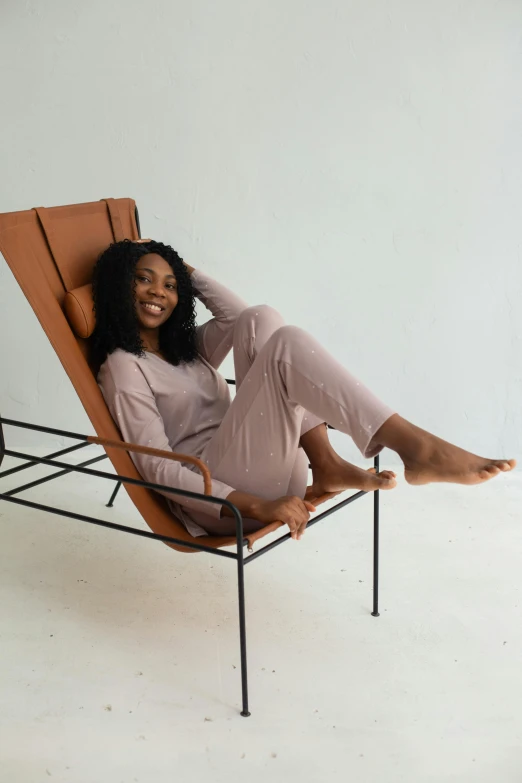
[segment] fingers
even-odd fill
[[[300,540],[304,534],[310,516],[310,512],[316,511],[316,507],[310,502],[296,497],[294,500],[296,511],[296,519],[295,517],[296,527],[295,533],[291,536],[296,540]]]
[[[296,540],[300,540],[303,536],[307,525],[308,520],[305,520],[300,523],[296,532]]]
[[[291,537],[293,540],[297,540],[298,536],[298,527],[297,522],[293,519],[292,519],[287,522],[287,524],[290,530]]]
[[[299,540],[303,536],[311,512],[316,512],[316,506],[312,503],[295,496],[288,496],[273,502],[274,507],[272,511],[276,518],[288,526],[292,540]]]
[[[296,540],[300,540],[303,536],[308,522],[310,517],[310,512],[315,512],[316,508],[311,502],[304,500],[306,501],[301,501],[300,507],[301,509],[301,513],[297,524],[296,537],[295,535]]]

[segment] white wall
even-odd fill
[[[292,321],[315,333],[334,354],[399,411],[421,425],[487,456],[517,455],[522,445],[522,286],[520,222],[522,191],[522,6],[519,0],[381,0],[278,0],[106,1],[51,0],[47,3],[6,1],[0,12],[0,59],[2,90],[0,211],[7,211],[124,196],[134,196],[140,209],[143,234],[172,244],[189,261],[223,280],[253,303],[270,302]],[[3,261],[0,265],[0,409],[3,415],[78,430],[91,429],[61,367]],[[16,436],[17,442],[42,443],[41,436]]]

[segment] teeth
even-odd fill
[[[161,312],[162,310],[162,308],[156,305],[149,303],[144,303],[144,307],[153,311],[157,312]]]

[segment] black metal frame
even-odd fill
[[[0,479],[39,464],[55,467],[60,469],[49,476],[22,485],[0,494],[0,500],[17,504],[103,527],[204,552],[236,561],[237,567],[242,695],[242,716],[249,716],[248,699],[244,567],[255,560],[291,538],[291,534],[287,533],[281,536],[245,557],[243,549],[248,543],[243,534],[243,523],[240,511],[227,500],[131,478],[91,469],[86,467],[106,458],[106,453],[84,461],[76,465],[60,462],[56,458],[91,445],[85,435],[36,425],[0,417],[0,466],[5,455],[25,462],[21,465],[0,472]],[[195,498],[228,507],[234,516],[236,528],[236,552],[225,551],[147,531],[140,530],[70,511],[21,499],[15,496],[22,492],[71,472],[76,472],[117,482],[108,504],[111,508],[117,492],[122,484],[131,484],[187,497]],[[6,448],[3,432],[3,425],[18,427],[82,441],[76,445],[62,449],[45,457],[39,457]],[[378,617],[379,523],[379,491],[373,494],[374,524],[373,579],[373,616]],[[365,491],[360,491],[339,502],[331,508],[317,515],[307,523],[310,527],[365,495]],[[375,469],[379,471],[379,458],[375,457]]]

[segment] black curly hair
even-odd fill
[[[139,356],[144,356],[144,347],[140,335],[139,322],[135,307],[135,268],[140,258],[151,253],[158,254],[170,265],[177,280],[178,303],[169,319],[159,327],[159,348],[166,360],[174,365],[193,362],[197,356],[194,289],[188,272],[180,256],[171,246],[155,241],[139,243],[126,239],[112,244],[100,255],[94,268],[92,285],[96,323],[91,340],[91,359],[95,367],[100,367],[110,353],[119,348]]]

